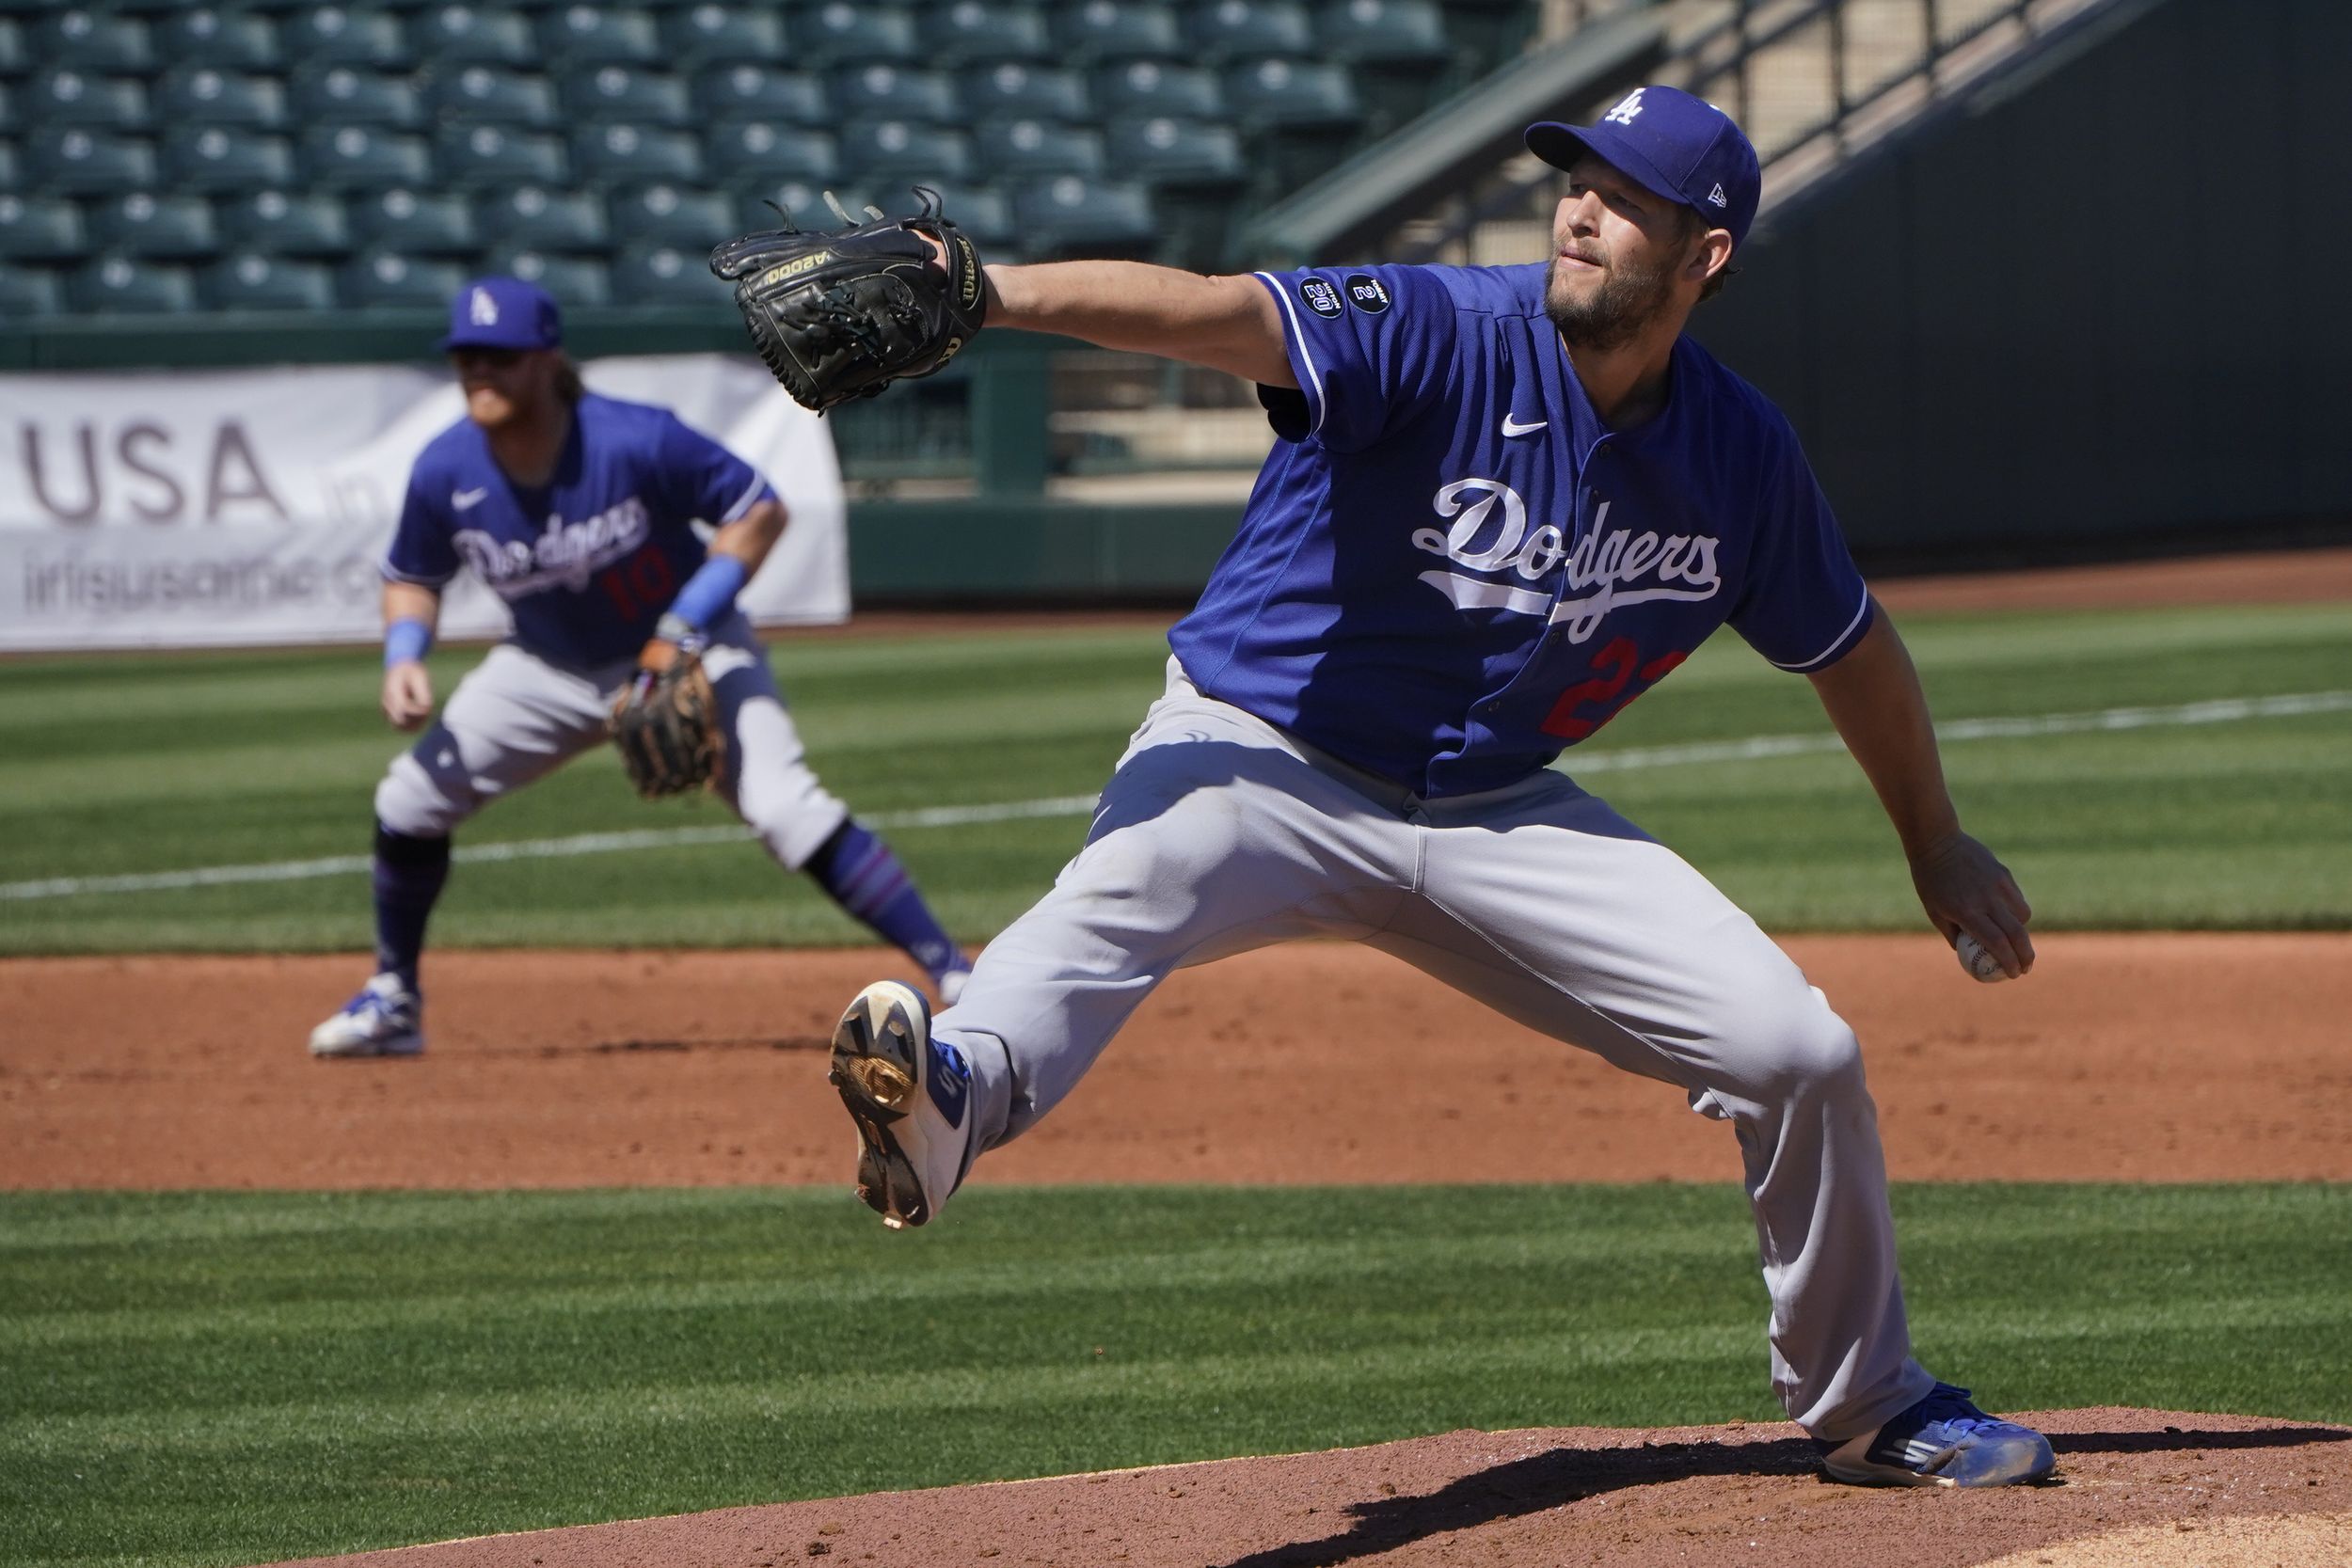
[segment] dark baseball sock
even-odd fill
[[[452,841],[447,837],[412,836],[394,832],[378,823],[375,827],[373,874],[378,973],[394,973],[411,991],[416,989],[426,924],[449,875]]]
[[[920,962],[935,982],[946,973],[970,967],[960,948],[938,924],[905,868],[888,846],[853,820],[845,820],[803,867],[839,906]]]

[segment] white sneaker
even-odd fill
[[[835,1085],[859,1133],[858,1196],[894,1229],[928,1223],[960,1183],[970,1163],[971,1073],[961,1051],[930,1037],[929,1008],[919,992],[897,981],[882,981],[865,987],[846,1011],[834,1034],[829,1080]]]
[[[406,988],[395,974],[385,973],[374,975],[346,1006],[313,1030],[308,1046],[312,1055],[322,1057],[414,1056],[423,1051],[421,994]]]

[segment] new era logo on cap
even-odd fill
[[[1541,121],[1526,130],[1528,150],[1558,168],[1568,169],[1587,151],[1658,196],[1702,213],[1711,225],[1728,230],[1736,245],[1744,241],[1760,198],[1760,169],[1753,146],[1728,116],[1698,97],[1671,87],[1652,85],[1632,88],[1588,127]]]

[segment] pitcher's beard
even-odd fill
[[[1672,293],[1666,269],[1631,270],[1610,266],[1598,290],[1582,298],[1568,298],[1559,288],[1560,261],[1555,256],[1547,272],[1546,312],[1570,348],[1604,353],[1627,345],[1666,309]]]

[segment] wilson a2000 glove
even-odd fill
[[[876,395],[893,381],[928,375],[941,369],[982,327],[986,293],[978,258],[969,239],[943,215],[937,193],[915,186],[924,207],[916,216],[890,219],[869,206],[874,221],[857,224],[826,194],[847,227],[834,231],[807,231],[790,226],[743,236],[716,248],[709,261],[713,274],[735,284],[735,298],[761,358],[798,403],[819,413],[852,399]],[[946,252],[940,260],[927,238]]]

